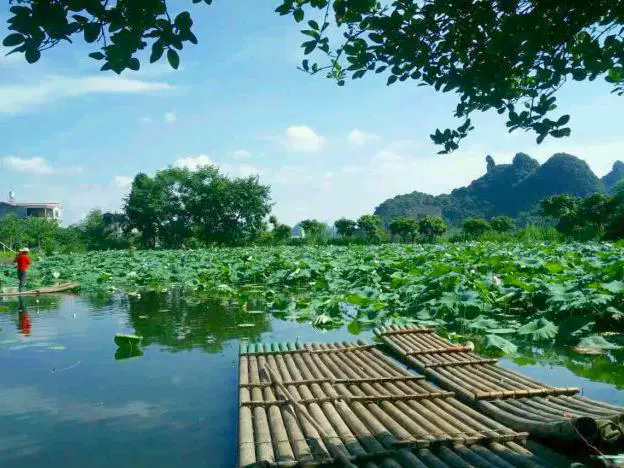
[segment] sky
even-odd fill
[[[0,46],[0,200],[7,200],[9,191],[14,191],[18,202],[60,201],[64,208],[64,224],[77,223],[90,209],[119,210],[137,172],[150,174],[172,165],[192,168],[213,163],[230,176],[258,175],[261,182],[271,186],[273,212],[281,222],[291,224],[310,217],[329,222],[341,217],[355,218],[371,212],[387,198],[416,190],[437,195],[469,183],[485,172],[485,155],[492,155],[497,163],[509,162],[517,152],[524,152],[542,162],[556,152],[568,152],[584,159],[599,177],[607,173],[616,159],[624,159],[624,133],[621,121],[622,98],[609,93],[611,88],[602,81],[567,85],[558,93],[560,114],[571,113],[572,137],[563,139],[549,139],[537,146],[533,134],[507,133],[503,117],[493,112],[473,116],[476,129],[452,155],[439,155],[428,137],[434,130],[458,125],[452,117],[457,98],[408,81],[386,87],[384,75],[368,76],[340,87],[323,76],[309,76],[296,69],[303,56],[300,45],[305,39],[292,19],[272,13],[278,2],[218,1],[211,6],[178,0],[169,4],[190,10],[199,45],[187,45],[181,53],[181,68],[175,72],[164,62],[149,66],[145,59],[139,72],[99,72],[99,64],[86,55],[95,50],[78,40],[45,52],[39,62],[30,66],[18,55],[5,56],[7,49]],[[5,37],[8,7],[0,11],[0,36]]]

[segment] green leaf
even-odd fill
[[[555,262],[548,262],[544,264],[544,268],[548,270],[550,273],[557,274],[563,271],[565,268],[561,263]]]
[[[89,23],[85,25],[84,30],[84,37],[86,42],[91,43],[97,40],[101,33],[101,24],[92,22],[94,23]]]
[[[180,60],[178,53],[174,50],[172,49],[168,49],[167,53],[167,57],[168,61],[172,68],[176,69],[177,70],[179,66]]]
[[[487,334],[486,337],[486,346],[489,348],[495,348],[501,351],[506,354],[516,353],[517,349],[517,346],[508,340],[497,335],[493,334]]]
[[[150,63],[154,63],[159,60],[162,56],[165,50],[163,45],[161,41],[157,41],[152,45],[152,49],[150,57]]]
[[[603,283],[599,286],[604,289],[614,294],[618,294],[623,292],[624,290],[624,282],[622,281],[615,280],[608,283]]]
[[[34,63],[38,61],[41,55],[40,50],[35,47],[28,47],[25,52],[25,57],[28,63],[30,64]]]
[[[518,335],[529,335],[533,340],[548,339],[552,339],[557,335],[559,327],[552,322],[544,318],[540,318],[524,325],[517,330]]]
[[[188,11],[184,11],[177,15],[175,19],[174,20],[174,24],[180,29],[188,29],[192,26],[193,22],[190,14]]]
[[[472,320],[468,320],[464,322],[468,328],[479,330],[485,330],[494,329],[499,327],[499,323],[494,319],[488,318],[482,315],[480,315]]]
[[[105,55],[101,52],[92,52],[94,53],[90,53],[89,56],[90,57],[96,60],[101,60],[105,58]]]
[[[304,18],[304,13],[303,9],[299,8],[293,11],[293,16],[295,20],[297,23],[301,22]]]
[[[622,347],[612,343],[608,341],[600,335],[592,335],[582,339],[577,346],[578,348],[601,349],[618,349]]]
[[[9,47],[17,46],[25,41],[25,39],[23,35],[18,33],[14,33],[9,35],[3,40],[3,45]]]

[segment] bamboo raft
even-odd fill
[[[556,443],[577,444],[592,453],[599,450],[621,452],[624,448],[624,408],[578,396],[579,388],[553,387],[542,384],[520,374],[497,366],[497,359],[485,359],[475,354],[468,347],[455,345],[436,335],[432,329],[411,327],[404,328],[387,327],[374,330],[376,334],[405,361],[441,387],[456,393],[457,397],[474,409],[509,427]]]
[[[76,282],[69,282],[49,287],[44,287],[36,289],[23,291],[0,292],[0,297],[19,296],[34,296],[43,294],[47,294],[63,292],[72,290],[80,288],[80,284]]]
[[[458,401],[453,392],[443,391],[426,381],[424,376],[414,374],[386,356],[376,346],[360,344],[324,344],[276,343],[272,344],[242,344],[240,351],[239,408],[239,466],[244,467],[344,466],[387,467],[503,467],[569,466],[570,461],[540,445],[525,446],[527,434],[514,431]]]

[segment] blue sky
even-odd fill
[[[498,163],[509,162],[516,152],[525,152],[541,161],[558,152],[569,152],[585,159],[600,177],[606,173],[616,159],[624,159],[624,133],[620,118],[622,99],[608,93],[611,88],[601,81],[570,85],[559,94],[561,113],[571,113],[572,137],[536,144],[532,134],[507,134],[503,119],[495,113],[475,116],[476,130],[454,155],[439,156],[427,137],[434,129],[455,125],[452,116],[455,98],[408,81],[387,87],[383,76],[369,76],[340,87],[321,76],[312,78],[295,69],[303,56],[298,45],[304,40],[293,21],[273,13],[273,3],[241,0],[216,1],[211,7],[187,1],[174,3],[191,11],[199,44],[181,51],[182,68],[174,72],[164,62],[117,76],[110,72],[99,72],[99,64],[86,56],[91,50],[79,42],[48,51],[34,66],[0,48],[0,200],[13,189],[19,201],[59,201],[64,205],[64,223],[75,223],[92,208],[119,209],[131,179],[139,170],[150,174],[171,164],[191,166],[213,162],[233,176],[259,174],[261,181],[271,185],[275,213],[281,221],[292,224],[309,216],[330,222],[341,216],[356,217],[370,212],[387,197],[416,190],[437,194],[470,182],[485,171],[485,156],[490,153]],[[5,23],[9,10],[0,11],[0,22]]]

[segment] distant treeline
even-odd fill
[[[0,219],[0,240],[13,250],[25,245],[45,253],[136,248],[161,248],[170,249],[218,246],[305,244],[373,244],[391,242],[449,242],[471,240],[529,241],[596,240],[614,240],[624,238],[624,186],[611,196],[599,193],[584,198],[567,195],[555,195],[542,200],[534,223],[518,227],[515,220],[507,216],[496,216],[489,219],[474,217],[465,219],[459,227],[450,227],[450,223],[438,214],[417,217],[399,216],[386,225],[380,216],[367,214],[356,220],[341,218],[331,227],[316,219],[305,219],[292,228],[271,216],[270,187],[259,184],[258,177],[228,178],[212,166],[195,171],[184,169],[166,169],[151,177],[141,173],[135,177],[130,194],[125,198],[123,213],[103,213],[95,208],[80,223],[66,228],[60,227],[56,221],[40,218],[17,219],[13,214]]]

